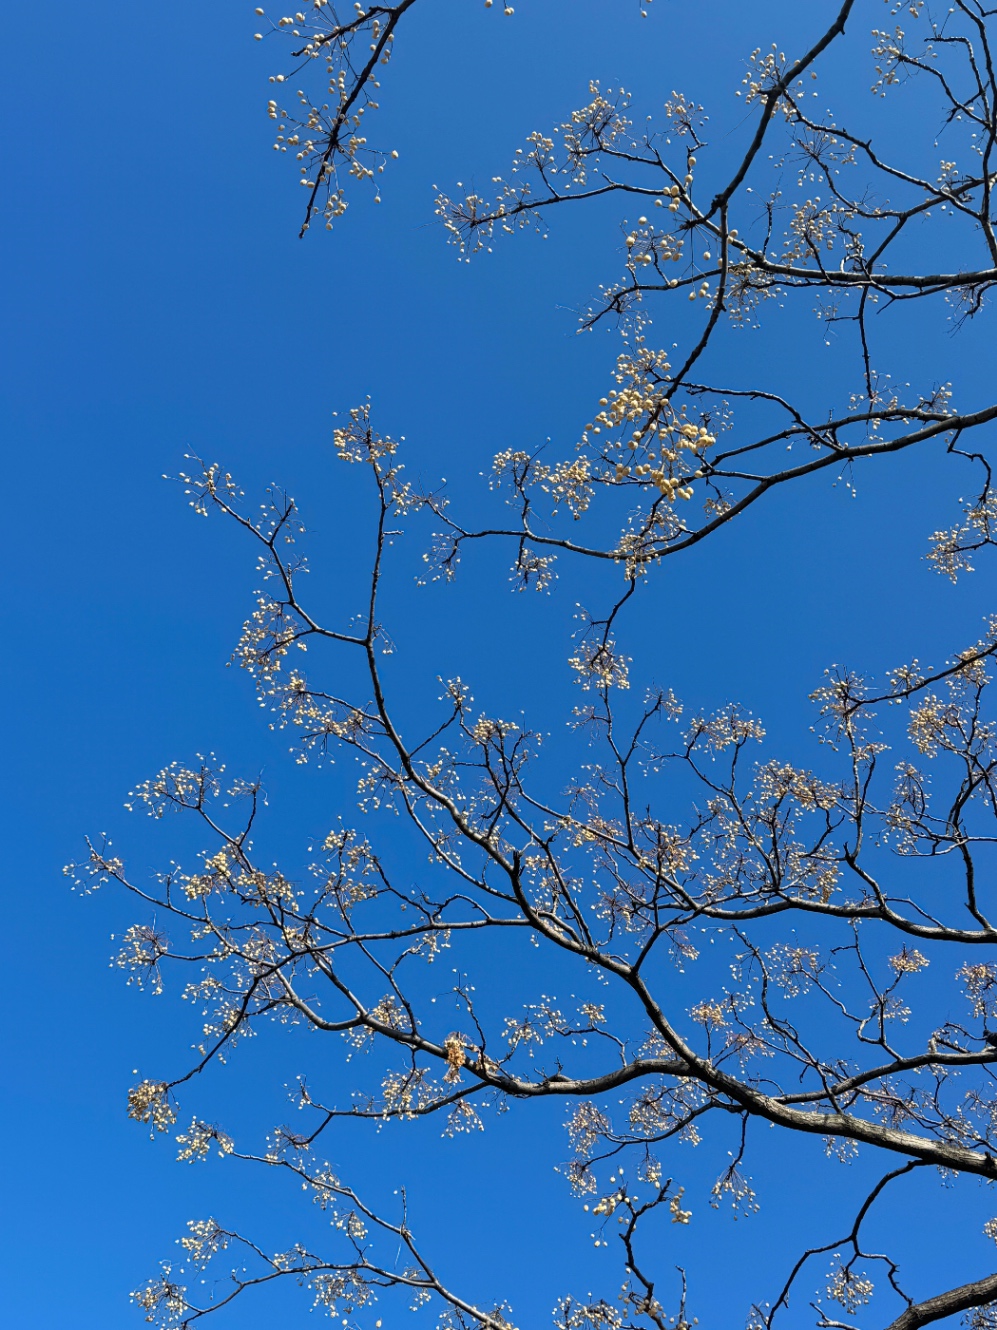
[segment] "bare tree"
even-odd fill
[[[321,1162],[320,1142],[337,1120],[442,1117],[446,1134],[478,1129],[486,1108],[563,1098],[573,1151],[569,1182],[620,1249],[624,1284],[616,1301],[561,1299],[554,1314],[559,1327],[689,1327],[685,1288],[640,1237],[654,1216],[684,1225],[692,1216],[670,1160],[673,1142],[736,1138],[712,1199],[755,1208],[747,1162],[756,1123],[824,1139],[830,1160],[874,1151],[882,1170],[846,1231],[788,1258],[784,1284],[742,1312],[755,1330],[783,1322],[791,1294],[810,1303],[815,1325],[918,1327],[964,1311],[971,1326],[997,1325],[997,1273],[916,1302],[898,1260],[866,1243],[865,1223],[885,1191],[925,1168],[991,1182],[997,1177],[997,935],[989,875],[997,832],[997,732],[985,706],[997,619],[935,671],[907,662],[880,683],[834,668],[814,695],[827,741],[822,775],[765,755],[762,723],[736,706],[689,718],[667,688],[635,689],[620,636],[630,605],[655,596],[654,566],[742,517],[775,488],[914,448],[942,448],[979,480],[961,521],[933,537],[935,566],[953,580],[992,538],[995,503],[983,432],[997,403],[956,404],[948,383],[901,389],[885,370],[896,328],[911,302],[930,300],[957,324],[979,316],[997,273],[992,190],[997,129],[994,10],[962,0],[936,20],[920,0],[893,8],[890,32],[874,31],[873,119],[896,139],[891,97],[915,97],[948,136],[939,175],[923,172],[932,149],[905,136],[900,158],[879,150],[867,130],[810,111],[810,79],[872,7],[846,0],[802,55],[754,51],[741,90],[750,114],[744,151],[713,173],[702,107],[673,92],[664,126],[634,131],[626,93],[599,90],[552,135],[532,134],[493,198],[439,196],[438,216],[465,255],[522,226],[545,228],[556,210],[619,194],[647,213],[624,225],[624,272],[581,318],[583,330],[617,318],[626,340],[607,391],[564,461],[512,450],[494,459],[494,478],[514,514],[508,526],[476,526],[404,480],[395,441],[374,430],[369,407],[355,408],[334,435],[341,461],[367,469],[372,501],[371,564],[362,577],[363,614],[348,623],[323,623],[300,593],[297,504],[275,489],[260,517],[216,464],[183,476],[194,509],[223,513],[260,553],[266,578],[236,654],[305,761],[336,747],[356,756],[364,811],[395,810],[424,847],[414,889],[395,880],[371,833],[335,829],[306,884],[253,858],[260,784],[229,781],[209,763],[169,766],[134,792],[156,818],[176,809],[199,821],[208,839],[200,869],[137,881],[104,843],[73,869],[81,883],[120,882],[149,912],[126,936],[120,961],[157,988],[164,965],[198,966],[190,992],[215,1012],[194,1065],[131,1090],[130,1115],[165,1133],[177,1123],[176,1093],[257,1024],[277,1016],[370,1050],[383,1067],[379,1092],[343,1101],[301,1084],[306,1130],[279,1129],[265,1149],[241,1151],[220,1127],[196,1119],[177,1136],[185,1160],[218,1151],[288,1172],[332,1212],[339,1246],[272,1253],[213,1220],[192,1223],[183,1244],[192,1268],[237,1249],[232,1281],[202,1304],[171,1269],[134,1295],[152,1323],[186,1327],[266,1282],[307,1283],[318,1307],[357,1321],[390,1288],[439,1305],[444,1326],[510,1326],[515,1312],[444,1284],[405,1216],[377,1213]],[[435,532],[430,568],[450,578],[469,543],[508,542],[517,586],[550,590],[557,560],[597,560],[619,569],[620,594],[586,619],[569,657],[585,694],[571,721],[585,754],[568,790],[545,776],[537,730],[476,712],[467,685],[454,678],[417,728],[400,721],[378,604],[396,530],[425,520]],[[301,82],[322,71],[320,95],[301,92],[295,118],[272,101],[279,150],[294,149],[308,193],[304,225],[343,214],[349,177],[374,185],[389,160],[365,142],[373,89],[416,0],[356,10],[346,21],[322,0],[270,26],[291,36]],[[815,300],[830,333],[855,347],[841,405],[810,384],[798,402],[772,383],[732,381],[730,337],[759,323],[760,306]],[[483,933],[496,957],[529,936],[578,1000],[524,1001],[511,969],[502,1019],[480,1009],[473,969]],[[649,302],[682,297],[702,314],[689,343],[666,353],[650,340]],[[423,966],[447,948],[461,960],[450,1009],[429,1005]],[[947,979],[944,1005],[916,1002],[918,977],[931,964]],[[307,677],[292,652],[307,646],[327,652]],[[391,1263],[374,1256],[387,1235],[401,1255]]]

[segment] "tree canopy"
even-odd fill
[[[992,892],[997,734],[988,706],[997,616],[933,667],[906,653],[879,677],[833,662],[813,688],[817,759],[776,751],[760,718],[731,698],[689,708],[669,685],[670,657],[696,651],[666,580],[673,563],[740,526],[765,543],[767,509],[786,491],[805,509],[820,485],[854,486],[908,454],[942,456],[970,495],[945,529],[924,533],[928,560],[954,584],[992,542],[997,505],[987,453],[997,400],[911,367],[912,340],[966,335],[997,281],[995,12],[968,0],[936,13],[920,1],[883,7],[849,1],[812,7],[806,46],[759,48],[747,55],[736,123],[714,137],[692,68],[656,108],[598,81],[554,129],[532,132],[488,185],[436,191],[438,228],[463,262],[482,262],[521,229],[555,237],[562,218],[621,216],[618,269],[578,313],[579,334],[611,326],[621,339],[601,387],[550,385],[582,405],[575,437],[536,446],[521,422],[495,457],[474,453],[475,421],[440,419],[450,447],[488,475],[477,500],[412,474],[413,445],[382,428],[375,400],[341,409],[332,438],[339,465],[362,473],[369,534],[344,565],[306,577],[307,508],[278,487],[247,501],[224,465],[190,458],[180,479],[195,513],[226,518],[259,564],[259,591],[233,655],[301,765],[345,764],[358,797],[337,805],[321,840],[274,863],[255,849],[265,817],[264,783],[207,758],[172,763],[134,789],[130,803],[158,819],[181,812],[202,838],[199,864],[143,875],[103,839],[70,872],[86,889],[113,881],[142,905],[117,962],[156,993],[176,971],[190,1006],[205,1012],[193,1060],[133,1086],[127,1111],[195,1162],[216,1153],[287,1174],[332,1222],[320,1231],[304,1211],[301,1240],[275,1252],[233,1216],[190,1221],[182,1258],[132,1295],[150,1322],[169,1328],[240,1314],[261,1285],[305,1285],[306,1303],[364,1328],[410,1304],[449,1328],[517,1326],[516,1291],[481,1291],[410,1222],[407,1197],[385,1205],[342,1163],[342,1122],[438,1122],[444,1151],[507,1111],[528,1126],[539,1101],[556,1103],[565,1123],[564,1180],[591,1221],[590,1241],[617,1259],[592,1275],[592,1290],[563,1286],[555,1260],[541,1262],[556,1325],[568,1330],[720,1324],[919,1327],[963,1312],[973,1327],[997,1325],[997,1257],[972,1280],[921,1291],[908,1233],[876,1227],[884,1200],[928,1173],[943,1187],[991,1187],[997,1175],[997,933]],[[369,201],[389,208],[394,149],[376,146],[378,101],[391,98],[391,64],[429,0],[343,11],[318,0],[303,13],[259,19],[260,39],[272,42],[274,149],[294,158],[302,187],[304,244],[332,244]],[[403,584],[414,605],[437,583],[472,581],[484,616],[508,587],[479,553],[495,548],[510,569],[513,592],[579,600],[574,637],[556,645],[574,682],[540,714],[504,716],[475,704],[473,677],[423,678],[395,647],[385,588]],[[668,1255],[673,1224],[693,1231],[704,1204],[764,1227],[766,1189],[778,1188],[782,1142],[814,1137],[799,1195],[800,1239],[774,1283],[721,1306]],[[246,1036],[276,1021],[298,1066],[295,1121],[254,1144],[197,1113],[198,1087]],[[807,547],[774,549],[769,582],[703,588],[717,616],[729,597],[751,596],[778,652],[798,650],[778,564],[809,557]],[[854,1158],[850,1224],[821,1233],[821,1192]],[[871,91],[836,115],[825,104],[860,63]],[[689,1154],[708,1155],[717,1180],[706,1191],[685,1181]],[[659,644],[653,676],[630,656],[633,631]],[[539,653],[531,631],[495,644],[497,653]],[[799,332],[816,314],[826,359]],[[411,115],[458,115],[445,105],[409,107]],[[418,546],[419,586],[401,550]],[[814,595],[837,569],[813,567]],[[542,1247],[545,1214],[526,1208]],[[488,1205],[470,1179],[464,1204]],[[931,1211],[909,1218],[931,1235]]]

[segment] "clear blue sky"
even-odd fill
[[[0,1318],[10,1328],[100,1330],[139,1322],[126,1298],[196,1215],[230,1216],[265,1202],[290,1239],[298,1201],[234,1170],[184,1168],[124,1116],[132,1073],[171,1075],[197,1034],[178,1003],[132,992],[106,961],[133,912],[117,897],[73,898],[59,871],[89,832],[108,831],[137,866],[160,864],[175,851],[170,838],[121,811],[128,788],[169,760],[212,749],[245,775],[263,769],[273,805],[267,835],[293,859],[348,801],[348,779],[295,769],[257,711],[246,680],[225,667],[252,589],[252,556],[220,523],[198,521],[162,473],[176,473],[187,450],[224,462],[251,493],[273,478],[299,497],[335,583],[346,576],[363,518],[330,458],[331,415],[370,395],[384,429],[407,435],[414,474],[449,477],[458,496],[480,495],[479,475],[499,447],[574,439],[617,351],[609,337],[575,338],[573,309],[618,271],[619,219],[611,209],[592,230],[558,224],[546,243],[524,234],[472,265],[459,265],[432,217],[432,186],[498,174],[529,130],[549,127],[583,100],[589,77],[627,84],[650,111],[677,87],[708,106],[717,135],[736,128],[743,57],[774,40],[792,52],[818,31],[831,3],[654,0],[649,19],[624,0],[520,0],[514,20],[464,0],[438,0],[401,37],[385,86],[377,134],[400,152],[377,208],[357,204],[336,231],[296,240],[301,201],[292,166],[272,153],[265,105],[274,58],[254,42],[252,5],[10,6],[4,16],[4,345],[0,371],[0,428],[5,441],[7,608],[3,816],[5,825],[4,1195]],[[916,655],[935,662],[973,637],[994,593],[989,571],[953,590],[923,564],[927,533],[952,521],[965,478],[925,455],[860,478],[858,499],[824,482],[802,501],[789,493],[662,577],[656,593],[687,610],[649,615],[631,640],[638,667],[702,707],[736,697],[766,718],[775,744],[813,757],[806,694],[832,660],[880,667]],[[567,1155],[557,1112],[509,1116],[482,1137],[439,1150],[438,1127],[341,1143],[377,1186],[420,1188],[431,1238],[497,1293],[512,1267],[520,1322],[546,1313],[556,1289],[538,1272],[533,1207],[559,1218],[546,1237],[568,1275],[582,1281],[593,1251],[550,1163]],[[569,579],[543,604],[507,596],[499,559],[485,560],[452,591],[398,584],[391,603],[416,698],[434,696],[434,675],[462,673],[497,710],[541,709],[550,728],[572,702],[564,648],[578,589]],[[708,1214],[675,1251],[693,1278],[728,1281],[740,1301],[759,1268],[778,1273],[806,1186],[798,1181],[806,1150],[792,1145],[789,1164],[761,1198],[774,1227]],[[930,340],[912,330],[896,358],[958,380],[960,404],[993,391],[987,325],[951,339],[939,311]],[[207,1099],[219,1108],[237,1092],[276,1101],[296,1062],[269,1037],[241,1054]],[[946,1206],[987,1206],[969,1190],[938,1201],[935,1269],[954,1280],[982,1275],[989,1252],[945,1247]],[[859,0],[843,80],[856,99],[869,82],[868,31],[887,14],[882,4]],[[803,373],[819,384],[824,344],[812,317],[787,313]],[[242,1306],[231,1322],[251,1330],[272,1313],[264,1304]],[[853,1185],[843,1169],[820,1204],[833,1212]],[[292,1299],[283,1325],[304,1323],[306,1302]],[[741,369],[759,354],[746,335]]]

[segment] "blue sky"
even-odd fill
[[[364,530],[362,501],[331,460],[332,413],[371,396],[379,424],[409,441],[408,467],[429,482],[445,474],[459,499],[487,502],[479,476],[499,447],[573,440],[605,383],[617,346],[609,336],[575,337],[574,309],[619,269],[619,209],[607,208],[591,226],[559,221],[547,242],[524,234],[469,265],[459,264],[433,219],[433,186],[499,174],[530,129],[546,128],[582,102],[589,77],[627,86],[652,110],[677,86],[705,104],[717,133],[736,135],[742,114],[733,99],[747,53],[774,40],[792,51],[818,30],[831,4],[655,1],[646,20],[635,4],[594,0],[522,0],[513,19],[462,0],[438,0],[403,37],[385,85],[377,133],[398,150],[377,208],[358,202],[334,233],[296,239],[301,203],[290,165],[271,152],[265,105],[274,56],[254,42],[251,5],[65,6],[42,21],[25,6],[4,15],[8,131],[3,143],[6,332],[0,386],[7,477],[8,649],[4,652],[7,990],[4,1191],[4,1324],[89,1330],[138,1322],[126,1300],[194,1215],[260,1209],[291,1230],[297,1200],[233,1170],[184,1168],[124,1116],[124,1094],[134,1075],[178,1067],[195,1033],[176,1003],[133,993],[106,960],[132,912],[118,897],[74,898],[59,871],[89,833],[107,830],[135,863],[154,866],[174,854],[173,832],[127,819],[121,805],[129,788],[169,760],[212,749],[246,775],[263,769],[272,804],[267,835],[293,859],[349,800],[346,776],[296,769],[257,711],[246,680],[225,667],[253,586],[252,557],[220,523],[195,519],[172,476],[188,450],[223,462],[252,494],[274,479],[300,498],[333,599],[343,596]],[[631,629],[635,668],[704,708],[735,697],[765,717],[775,744],[813,758],[806,694],[833,660],[882,667],[915,654],[935,662],[974,637],[993,596],[990,571],[952,589],[924,565],[927,533],[953,520],[965,477],[926,454],[859,477],[858,498],[827,483],[780,496],[724,537],[667,568],[653,591],[661,604]],[[593,1255],[550,1162],[565,1155],[559,1113],[540,1111],[527,1125],[510,1115],[478,1139],[441,1150],[435,1126],[342,1143],[382,1192],[407,1179],[447,1260],[499,1290],[512,1270],[520,1309],[545,1313],[555,1290],[536,1267],[535,1215],[551,1213],[550,1252],[572,1278],[583,1279]],[[482,556],[453,588],[414,589],[411,548],[388,595],[414,706],[434,695],[434,675],[461,673],[487,705],[539,715],[554,729],[573,701],[565,655],[578,589],[569,576],[546,603],[508,595],[502,557]],[[958,380],[960,402],[984,398],[992,364],[985,323],[952,339],[938,310],[896,334],[896,363]],[[711,1215],[675,1259],[742,1294],[747,1273],[772,1260],[760,1223]],[[238,1092],[268,1112],[297,1067],[280,1040],[264,1037],[204,1093],[219,1108]],[[810,315],[788,311],[785,324],[807,392],[839,363]],[[987,1204],[972,1191],[940,1194],[931,1261],[961,1278],[980,1274],[988,1252],[945,1247],[946,1206]],[[867,96],[869,31],[884,9],[864,0],[839,69],[844,97]],[[811,1147],[792,1145],[782,1179],[762,1198],[776,1234],[791,1229],[805,1199],[795,1182]],[[749,332],[732,354],[745,374],[763,353]],[[844,1170],[820,1205],[833,1212],[853,1186]],[[247,1329],[271,1314],[263,1301],[234,1318]],[[292,1303],[285,1324],[304,1321],[306,1302]]]

